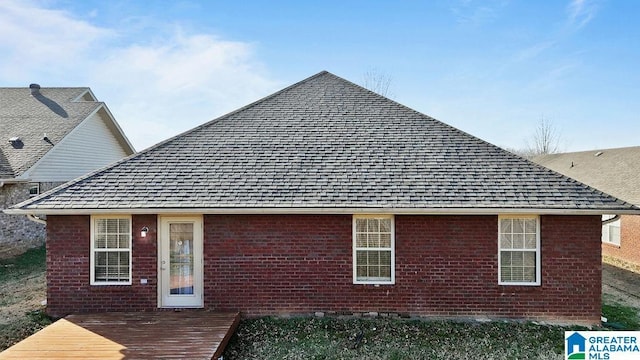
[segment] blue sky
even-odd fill
[[[138,150],[256,100],[325,69],[356,83],[363,83],[365,73],[373,69],[392,78],[390,98],[497,145],[512,148],[525,148],[542,116],[554,124],[561,136],[561,151],[572,151],[640,145],[640,34],[640,3],[631,0],[499,1],[246,1],[148,1],[2,0],[0,10],[0,86],[26,86],[33,81],[43,86],[89,86],[107,105]]]

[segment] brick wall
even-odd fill
[[[620,246],[604,243],[602,245],[602,254],[609,256],[640,266],[640,215],[622,215],[620,221]]]
[[[132,219],[133,238],[132,285],[102,286],[90,286],[90,216],[49,216],[47,220],[47,311],[50,315],[59,317],[72,313],[110,311],[138,311],[155,310],[157,306],[157,284],[156,215],[134,215]],[[150,231],[147,237],[141,239],[138,229],[148,225]],[[144,285],[139,282],[141,278],[148,279],[148,284]]]
[[[545,320],[598,323],[600,319],[601,266],[600,259],[600,218],[596,216],[541,216],[542,248],[542,286],[501,286],[497,284],[497,216],[396,216],[396,285],[352,285],[352,265],[351,216],[313,216],[307,215],[285,216],[205,216],[205,306],[217,309],[240,309],[248,316],[271,314],[325,312],[399,312],[408,314],[453,317],[479,316],[541,319]]]
[[[600,319],[601,266],[600,257],[600,216],[541,216],[542,286],[501,286],[497,284],[497,216],[396,216],[396,285],[352,285],[352,217],[348,215],[204,215],[205,308],[220,310],[241,310],[247,316],[274,314],[302,314],[316,312],[386,312],[448,317],[490,317],[523,318],[581,323],[598,323]],[[58,315],[82,311],[152,310],[156,308],[156,216],[133,216],[134,244],[133,286],[89,286],[89,217],[50,217],[48,249],[49,312]],[[138,238],[135,229],[148,225],[151,231],[147,238]],[[140,277],[149,279],[149,285],[140,285]]]

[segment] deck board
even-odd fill
[[[31,336],[0,353],[0,359],[180,359],[216,359],[221,356],[228,341],[237,328],[240,318],[239,313],[225,313],[202,311],[190,311],[172,312],[161,311],[155,312],[85,314],[71,315],[59,320]]]

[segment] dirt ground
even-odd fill
[[[609,299],[624,305],[640,309],[640,273],[605,263],[603,263],[602,280],[602,290],[604,299]]]

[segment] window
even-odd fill
[[[39,183],[29,183],[29,196],[31,197],[36,196],[40,194],[40,187]]]
[[[620,246],[620,219],[617,220],[604,225],[603,224],[602,231],[602,242],[607,243],[618,246]],[[615,215],[603,215],[602,218],[603,221],[609,220],[615,217]]]
[[[131,284],[131,220],[128,216],[114,217],[92,217],[91,232],[92,239],[91,244],[91,285],[127,285]]]
[[[540,285],[540,249],[539,222],[537,216],[499,216],[499,284],[504,285]]]
[[[354,283],[359,284],[393,284],[395,281],[394,266],[394,220],[393,216],[353,216],[353,269]]]

